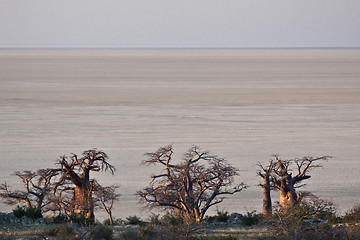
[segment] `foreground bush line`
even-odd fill
[[[200,226],[195,233],[187,234],[184,230],[184,226],[170,227],[159,225],[155,226],[150,224],[140,225],[130,225],[112,226],[100,224],[95,224],[91,226],[82,227],[78,225],[70,224],[50,224],[45,226],[39,226],[35,229],[28,229],[4,231],[0,231],[0,239],[20,239],[24,240],[47,239],[51,240],[66,239],[78,240],[83,239],[95,240],[100,239],[127,240],[158,240],[163,239],[176,240],[174,239],[183,240],[232,240],[243,239],[247,240],[296,239],[359,239],[359,232],[360,224],[335,224],[329,229],[322,225],[324,229],[333,235],[328,234],[324,235],[316,231],[307,233],[300,238],[287,237],[275,235],[276,229],[272,229],[271,226],[267,226],[262,224],[249,227],[240,225],[231,227],[225,226]]]
[[[324,212],[318,216],[314,216],[299,220],[299,218],[307,205],[300,205],[299,209],[290,209],[293,213],[290,218],[284,219],[278,214],[271,217],[263,218],[262,214],[258,214],[254,211],[244,215],[240,214],[230,214],[227,212],[218,211],[216,215],[206,217],[202,223],[188,224],[179,216],[172,212],[168,212],[162,216],[157,215],[153,215],[146,221],[143,220],[136,216],[130,216],[123,220],[119,219],[115,220],[113,225],[108,225],[108,220],[103,223],[96,222],[92,225],[86,226],[80,223],[76,223],[58,222],[60,217],[33,218],[25,216],[17,217],[13,214],[16,212],[22,212],[18,209],[14,210],[14,213],[8,214],[0,213],[0,239],[77,239],[109,239],[130,240],[135,239],[142,240],[175,239],[180,240],[184,239],[193,240],[216,240],[257,239],[261,240],[274,239],[340,239],[360,239],[360,206],[355,207],[348,212],[342,217],[335,217],[330,214],[326,215]]]

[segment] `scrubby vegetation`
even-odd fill
[[[13,211],[14,216],[18,218],[24,217],[24,216],[32,219],[36,219],[41,218],[43,217],[41,211],[38,209],[30,207],[25,208],[23,207],[17,206]]]
[[[124,220],[118,219],[111,225],[96,223],[90,226],[85,226],[81,224],[70,223],[64,218],[64,222],[58,221],[61,216],[51,218],[47,217],[47,223],[41,225],[33,224],[6,224],[2,221],[0,239],[16,239],[20,236],[28,236],[24,239],[107,239],[149,240],[172,239],[206,240],[245,239],[276,239],[297,239],[301,240],[314,239],[345,239],[354,240],[360,238],[359,206],[355,206],[343,216],[336,215],[336,210],[331,202],[320,199],[312,195],[303,199],[295,207],[286,209],[276,207],[273,215],[266,218],[252,210],[243,215],[218,210],[215,215],[206,217],[202,223],[189,224],[184,221],[182,216],[173,211],[167,212],[163,215],[151,215],[146,221],[134,215],[128,217]]]

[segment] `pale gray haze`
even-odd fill
[[[237,181],[244,181],[249,187],[245,192],[232,196],[220,206],[220,210],[243,213],[255,209],[259,211],[262,206],[262,190],[258,185],[262,180],[256,176],[257,162],[267,162],[273,153],[285,158],[330,155],[335,157],[324,164],[324,169],[315,169],[304,190],[308,190],[325,199],[333,199],[343,214],[360,200],[360,48],[360,0],[236,0],[193,0],[189,1],[167,0],[56,0],[0,0],[0,173],[0,183],[6,181],[14,190],[20,184],[12,172],[52,167],[58,156],[96,147],[106,152],[117,169],[114,176],[103,174],[94,175],[103,185],[120,184],[121,197],[115,208],[114,216],[123,218],[132,215],[146,216],[150,213],[142,212],[134,193],[148,184],[152,173],[156,173],[158,169],[140,165],[145,153],[154,151],[168,144],[173,144],[177,158],[193,144],[224,158],[241,171]],[[9,211],[13,208],[0,203],[0,211]],[[245,48],[290,48],[286,49],[249,49]]]
[[[185,48],[189,47],[202,48],[216,47],[221,48],[273,47],[360,47],[360,1],[356,0],[107,0],[103,1],[97,0],[0,0],[0,47],[100,47],[143,48]]]

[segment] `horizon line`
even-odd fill
[[[103,47],[93,46],[89,47],[69,46],[65,47],[55,46],[50,47],[46,46],[42,47],[33,47],[29,46],[29,47],[24,46],[16,47],[1,47],[0,45],[0,50],[338,50],[345,50],[360,49],[360,47]]]

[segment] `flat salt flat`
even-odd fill
[[[96,147],[105,151],[117,169],[115,175],[101,173],[92,175],[105,185],[119,184],[122,195],[114,210],[114,216],[124,218],[130,215],[148,216],[149,212],[141,212],[135,193],[149,182],[151,174],[160,169],[141,165],[145,153],[155,151],[162,146],[173,144],[178,159],[192,144],[226,159],[240,170],[238,181],[243,181],[250,187],[237,195],[231,196],[220,205],[219,209],[232,212],[261,211],[262,189],[256,185],[262,181],[256,176],[257,162],[267,162],[274,153],[285,159],[306,156],[333,155],[333,159],[323,163],[324,167],[313,171],[303,190],[311,191],[321,197],[333,199],[342,213],[360,201],[360,50],[322,50],[0,50],[0,145],[1,153],[0,183],[6,181],[14,188],[20,185],[18,180],[11,174],[15,171],[52,167],[59,156]],[[0,211],[10,211],[11,207],[1,204]],[[276,202],[278,193],[274,191],[273,196]],[[96,217],[105,218],[101,212]]]

